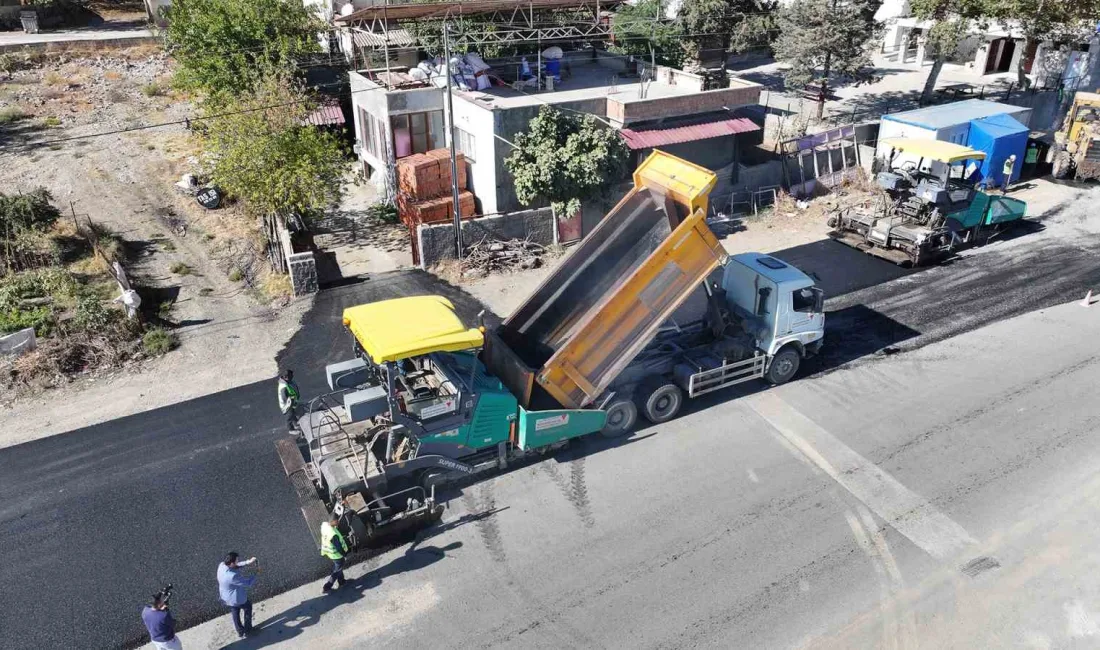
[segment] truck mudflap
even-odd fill
[[[318,549],[320,549],[320,526],[328,517],[328,509],[318,493],[314,482],[316,478],[311,468],[306,462],[294,439],[288,437],[278,439],[275,443],[276,450],[285,472],[292,485],[298,500],[301,511]]]

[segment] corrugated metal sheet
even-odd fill
[[[620,131],[630,148],[636,150],[730,135],[754,131],[760,128],[747,118],[739,117],[698,124],[641,130],[624,128]]]
[[[466,1],[452,1],[380,5],[365,7],[345,16],[337,16],[334,22],[346,24],[364,21],[385,20],[403,20],[434,17],[456,17],[502,12],[548,10],[594,7],[609,9],[624,3],[626,0],[468,0]]]
[[[322,104],[311,114],[305,118],[304,122],[311,125],[318,126],[341,125],[346,123],[345,117],[340,106],[336,104]]]
[[[370,32],[358,29],[354,29],[352,33],[353,42],[356,48],[383,49],[387,46],[387,36],[389,48],[407,48],[415,46],[415,39],[404,29],[391,29],[383,33]]]

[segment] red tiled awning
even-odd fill
[[[755,131],[760,128],[748,118],[739,117],[720,120],[699,124],[640,130],[624,128],[619,131],[631,149],[636,150],[730,135]]]
[[[345,124],[345,118],[341,108],[338,104],[326,104],[321,105],[312,113],[304,119],[304,123],[317,126],[341,125]]]

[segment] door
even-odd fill
[[[822,300],[818,297],[821,290],[814,287],[807,287],[794,290],[791,294],[787,330],[780,335],[798,334],[820,330],[820,304]]]

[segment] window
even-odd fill
[[[458,127],[455,127],[456,147],[458,151],[462,153],[467,161],[474,162],[476,159],[476,145],[474,136]]]
[[[810,288],[802,288],[792,293],[793,305],[794,312],[813,312],[816,300],[814,291]]]
[[[375,158],[384,159],[384,129],[382,121],[366,111],[366,110],[360,107],[360,140],[362,144],[362,151],[371,153]]]
[[[401,158],[418,153],[422,153],[443,147],[443,128],[442,111],[421,112],[394,116],[392,122],[394,137],[395,157]]]

